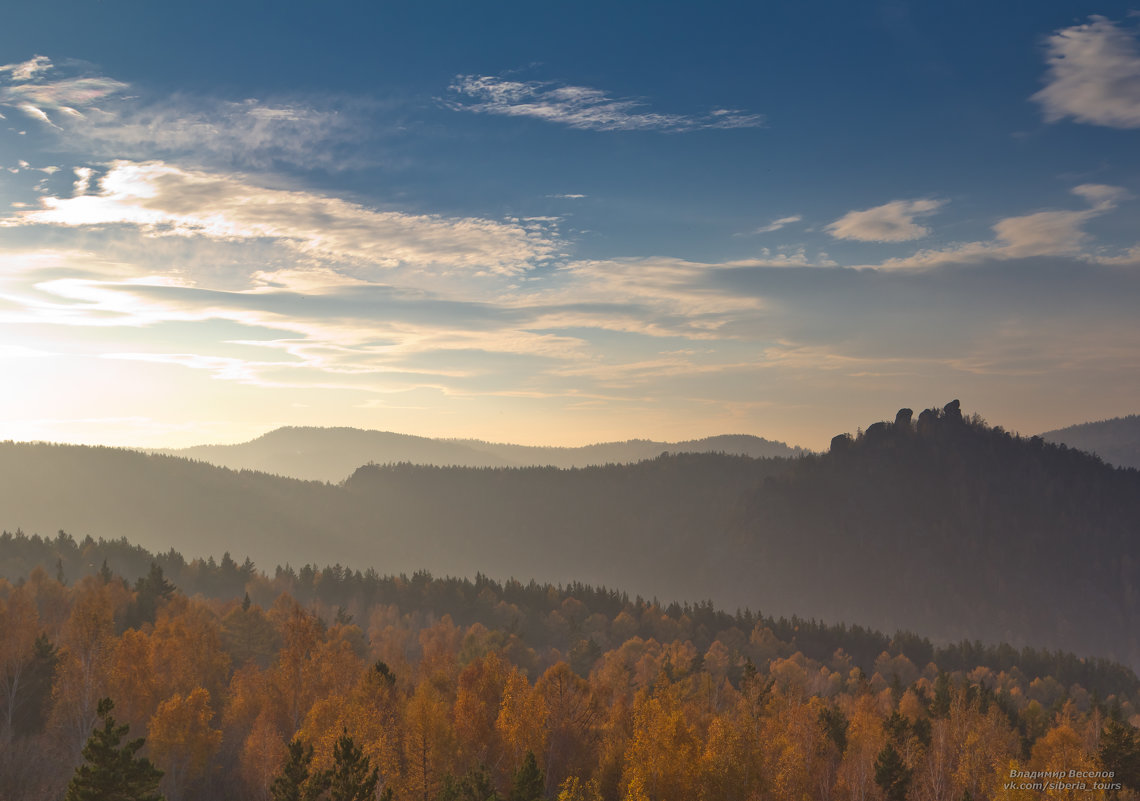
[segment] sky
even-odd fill
[[[964,411],[1023,434],[1140,411],[1140,7],[1108,2],[793,2],[747,3],[197,2],[39,0],[5,9],[0,51],[0,438],[154,447],[245,441],[281,425],[352,426],[431,436],[564,445],[635,438],[672,440],[740,432],[822,449],[835,434],[960,397]]]

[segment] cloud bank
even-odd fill
[[[226,241],[268,239],[281,241],[303,257],[382,268],[404,267],[516,274],[555,254],[559,246],[547,224],[382,211],[341,199],[304,191],[291,191],[261,187],[240,176],[187,169],[157,161],[139,163],[120,160],[112,163],[98,182],[98,192],[68,197],[44,197],[39,209],[21,210],[0,222],[0,226],[13,227],[36,225],[79,227],[124,225],[137,227],[150,236],[200,237]],[[75,189],[86,190],[91,179],[90,172],[79,171]]]

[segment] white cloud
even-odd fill
[[[1047,43],[1047,61],[1046,86],[1031,97],[1042,106],[1047,121],[1054,122],[1069,117],[1079,122],[1118,128],[1140,128],[1140,49],[1135,34],[1120,27],[1103,16],[1093,15],[1088,23],[1063,29],[1051,36]]]
[[[234,175],[187,170],[164,163],[115,161],[101,178],[98,192],[66,198],[44,197],[39,209],[16,212],[0,224],[9,227],[33,225],[78,226],[135,225],[151,236],[201,237],[231,241],[273,239],[312,259],[388,268],[405,267],[507,274],[520,272],[555,254],[559,245],[549,227],[533,222],[525,224],[467,217],[459,218],[376,210],[341,199],[306,192],[262,188]]]
[[[0,106],[14,107],[33,119],[59,129],[47,112],[60,112],[72,120],[82,120],[86,117],[78,108],[93,109],[101,101],[127,88],[127,84],[100,76],[59,77],[50,81],[46,76],[56,70],[49,58],[37,56],[28,62],[0,67]]]
[[[15,83],[0,89],[0,102],[15,103],[22,101],[50,109],[75,111],[74,107],[87,108],[112,95],[119,93],[128,88],[127,84],[105,77],[95,77],[69,78],[52,81],[39,81],[32,83]]]
[[[11,76],[12,80],[23,82],[32,80],[36,74],[50,69],[52,65],[49,58],[38,55],[25,62],[0,66],[0,74],[7,73]]]
[[[251,99],[238,102],[222,102],[181,97],[156,101],[131,100],[120,105],[111,113],[91,117],[69,129],[91,153],[108,156],[133,156],[144,158],[170,154],[187,155],[257,167],[266,167],[277,161],[308,166],[318,165],[339,168],[358,163],[329,146],[358,139],[364,132],[355,115],[335,108],[317,108],[295,103],[274,103]]]
[[[768,233],[777,231],[787,226],[802,221],[802,215],[793,215],[774,220],[767,225],[757,228],[752,232],[756,234]]]
[[[647,130],[670,132],[683,132],[704,129],[754,128],[764,126],[763,116],[730,109],[717,109],[703,115],[664,114],[645,110],[646,101],[629,98],[613,98],[600,89],[533,81],[527,82],[511,81],[492,76],[459,75],[448,89],[459,98],[448,103],[450,108],[478,113],[529,117],[566,125],[572,128],[605,131],[624,131]]]
[[[873,242],[897,242],[914,240],[928,235],[929,229],[915,222],[915,218],[932,214],[943,205],[943,201],[928,199],[893,201],[874,208],[849,212],[824,228],[833,236],[842,239]]]
[[[1131,197],[1131,193],[1121,187],[1099,184],[1083,184],[1072,188],[1072,193],[1084,199],[1095,209],[1099,211],[1112,209],[1121,202]]]
[[[94,172],[91,168],[83,167],[78,167],[73,170],[76,177],[73,187],[74,194],[77,196],[86,194],[90,187],[90,182]]]
[[[44,123],[50,126],[59,129],[52,122],[48,115],[41,109],[29,104],[19,104],[18,109],[31,118]]]
[[[566,264],[544,284],[501,298],[498,302],[529,310],[537,317],[532,325],[552,329],[591,329],[639,334],[654,337],[680,337],[696,340],[712,340],[725,337],[724,328],[732,322],[756,317],[765,311],[768,303],[761,297],[724,288],[711,280],[714,275],[738,269],[773,267],[788,268],[812,266],[801,252],[754,259],[714,263],[659,257],[576,261]]]
[[[1068,256],[1081,254],[1088,237],[1083,227],[1086,222],[1113,209],[1132,195],[1123,188],[1099,184],[1082,184],[1069,190],[1090,204],[1091,208],[1082,210],[1043,211],[1001,219],[991,227],[996,237],[992,241],[963,243],[945,249],[920,251],[912,256],[888,260],[880,266],[886,269],[921,268],[950,263],[974,263],[986,260],[1003,260],[1041,256]]]
[[[1088,237],[1082,226],[1091,219],[1113,209],[1122,201],[1130,197],[1130,193],[1120,187],[1097,184],[1082,184],[1071,189],[1072,193],[1080,197],[1090,204],[1090,209],[1079,211],[1046,211],[1004,219],[992,226],[998,241],[989,255],[1004,259],[1051,255],[1067,255],[1079,253]]]
[[[989,249],[989,256],[1003,258],[1020,258],[1034,256],[1071,254],[1079,252],[1086,235],[1081,226],[1096,212],[1089,211],[1048,211],[1004,219],[992,226],[999,243]]]
[[[173,154],[258,167],[270,166],[275,161],[346,169],[358,162],[330,146],[353,141],[376,129],[364,126],[358,113],[364,104],[326,99],[315,105],[292,100],[272,102],[253,98],[233,102],[183,96],[149,98],[127,84],[102,75],[74,75],[53,65],[50,60],[39,55],[30,62],[0,67],[0,105],[15,108],[37,121],[53,127],[65,143],[82,149],[87,156],[144,159]]]

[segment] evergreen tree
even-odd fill
[[[892,744],[888,743],[880,752],[875,762],[875,782],[882,790],[886,801],[905,801],[912,772],[905,764],[901,756]]]
[[[1140,792],[1140,732],[1129,724],[1110,718],[1103,733],[1097,755],[1098,761],[1103,768],[1114,773],[1114,780],[1120,782],[1126,788]]]
[[[288,746],[288,756],[280,774],[274,780],[269,792],[273,801],[315,801],[328,786],[328,774],[322,771],[312,774],[310,768],[313,757],[313,749],[311,745],[306,746],[300,739],[293,739]]]
[[[68,786],[65,801],[164,801],[157,788],[163,773],[147,759],[135,756],[145,742],[140,738],[121,745],[121,740],[129,729],[128,725],[117,725],[111,714],[114,705],[110,698],[99,700],[97,711],[104,725],[94,730],[83,749],[84,763],[79,766]]]
[[[44,729],[51,698],[52,685],[59,661],[58,649],[52,644],[45,633],[40,633],[34,643],[32,658],[28,664],[23,682],[23,698],[14,711],[12,719],[13,733],[23,736],[40,734]]]
[[[136,628],[146,623],[154,623],[159,605],[171,598],[176,588],[165,578],[161,566],[152,561],[148,575],[137,580],[135,586],[135,597],[126,611],[125,620],[127,628]]]
[[[492,778],[484,766],[471,769],[462,779],[457,780],[450,774],[444,777],[437,801],[500,801],[500,797],[496,792]]]
[[[378,769],[370,767],[370,761],[354,743],[345,730],[334,748],[334,763],[329,777],[330,801],[372,801],[379,780]],[[391,797],[390,792],[386,792],[384,796]]]
[[[538,768],[534,752],[528,751],[520,768],[515,772],[509,797],[509,801],[542,801],[544,794],[545,781],[542,771]]]
[[[940,671],[936,679],[934,686],[934,696],[930,705],[930,713],[933,718],[943,718],[948,716],[951,702],[950,683],[949,675],[943,671]]]
[[[834,743],[841,754],[845,751],[847,743],[847,732],[849,723],[839,706],[828,706],[820,710],[819,721],[827,735]]]

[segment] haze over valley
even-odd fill
[[[828,453],[761,458],[718,453],[663,452],[648,461],[581,468],[436,466],[421,464],[364,464],[338,485],[218,467],[177,457],[81,446],[9,443],[0,445],[0,502],[7,529],[128,540],[160,553],[172,547],[188,556],[227,553],[262,564],[364,564],[385,572],[472,576],[599,584],[665,600],[712,600],[722,606],[921,632],[941,642],[969,639],[1058,648],[1140,664],[1133,522],[1140,514],[1140,473],[1113,468],[1081,452],[1012,436],[961,414],[957,402],[942,409],[869,426],[854,439],[836,437]],[[277,432],[297,446],[305,437],[359,447],[376,445],[370,432],[330,431]],[[456,444],[425,440],[415,444],[451,459]]]

